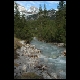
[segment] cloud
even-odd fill
[[[37,4],[41,4],[45,1],[33,1]]]
[[[31,6],[35,6],[35,7],[39,8],[40,4],[41,4],[43,10],[44,4],[45,4],[47,8],[48,9],[52,8],[56,9],[58,7],[56,7],[59,2],[60,1],[15,1],[22,6],[23,6],[28,10]]]
[[[58,9],[54,9],[57,11],[58,11]]]
[[[37,5],[46,3],[44,4],[50,4],[48,3],[52,4],[56,4],[60,2],[58,1],[17,1],[15,2],[22,4],[20,5],[32,4]]]
[[[39,7],[40,3],[42,5],[44,1],[27,1],[27,4],[31,4],[31,6],[34,6]]]
[[[29,1],[29,3],[34,4],[36,3],[33,1]]]

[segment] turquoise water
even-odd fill
[[[46,43],[41,41],[38,41],[35,37],[31,42],[30,44],[35,45],[37,49],[40,49],[42,54],[43,55],[47,57],[45,59],[44,57],[44,62],[48,64],[49,65],[53,65],[51,66],[52,70],[53,71],[54,71],[60,75],[61,77],[65,79],[66,77],[66,57],[64,56],[60,56],[62,51],[66,50],[65,49],[64,47],[59,47],[50,43]],[[62,70],[62,72],[58,72],[61,71]]]

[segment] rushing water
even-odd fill
[[[30,44],[35,45],[37,49],[40,49],[43,55],[47,57],[44,57],[44,62],[51,66],[52,71],[54,71],[59,74],[62,78],[66,79],[66,57],[64,56],[60,56],[62,51],[66,50],[65,49],[64,47],[59,47],[50,43],[47,43],[40,41],[37,40],[35,36],[34,38],[31,42]]]

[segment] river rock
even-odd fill
[[[21,49],[21,51],[23,51],[27,48],[23,46],[22,46]]]
[[[25,66],[27,65],[23,65],[22,67],[22,71],[25,72],[26,72],[27,67]]]

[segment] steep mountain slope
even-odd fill
[[[39,10],[37,7],[33,6],[32,6],[28,9],[27,9],[23,6],[15,2],[14,3],[14,12],[15,10],[16,3],[18,5],[18,9],[21,15],[24,14],[25,14],[26,19],[29,20],[34,20],[38,18],[38,14]],[[55,14],[56,10],[52,9],[48,10],[47,9],[48,15],[48,16],[50,19],[54,19],[55,18]]]
[[[39,10],[38,9],[37,7],[33,6],[31,6],[28,10],[23,6],[15,2],[14,3],[14,10],[15,12],[15,8],[16,4],[17,4],[19,12],[21,13],[19,14],[25,14],[26,16],[30,15],[37,14]]]

